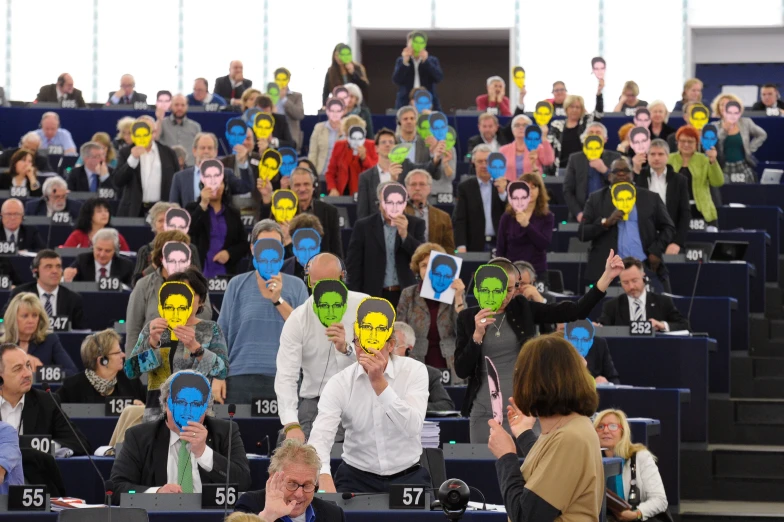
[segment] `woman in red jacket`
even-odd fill
[[[344,118],[341,122],[342,134],[347,137],[339,140],[335,143],[325,176],[329,196],[352,195],[358,193],[359,174],[375,166],[378,162],[378,157],[373,139],[362,139],[358,132],[353,138],[350,132],[352,127],[360,127],[366,130],[366,123],[362,118],[356,115],[351,115]]]
[[[92,237],[99,230],[106,227],[111,227],[110,203],[105,199],[101,198],[93,198],[86,201],[80,210],[78,218],[73,231],[62,246],[66,248],[88,248],[92,246]],[[120,242],[121,251],[130,251],[129,245],[123,236],[118,233]]]

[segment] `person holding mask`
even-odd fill
[[[506,179],[512,181],[518,179],[524,174],[533,172],[541,175],[545,168],[551,166],[555,159],[553,148],[548,139],[548,129],[547,125],[541,126],[541,142],[534,151],[528,151],[525,140],[525,132],[527,127],[533,124],[530,118],[523,113],[514,117],[512,121],[512,131],[514,138],[513,142],[500,147],[499,152],[506,156]]]
[[[650,135],[651,140],[658,139],[668,140],[669,136],[675,133],[676,129],[668,125],[669,113],[663,101],[659,100],[656,100],[647,106],[651,116]]]
[[[41,184],[38,180],[38,172],[34,164],[35,157],[35,153],[31,150],[20,148],[11,157],[9,164],[9,168],[7,173],[0,175],[0,190],[10,190],[13,188],[27,190],[23,197],[41,197],[42,193]]]
[[[492,417],[492,411],[485,356],[492,359],[499,373],[502,396],[512,397],[513,373],[521,345],[535,334],[535,324],[567,322],[586,318],[591,311],[603,298],[608,287],[623,269],[623,261],[611,250],[607,258],[604,271],[593,288],[577,302],[550,304],[530,301],[523,295],[516,295],[518,271],[509,261],[496,260],[493,265],[501,267],[507,274],[508,280],[505,299],[496,313],[487,308],[472,307],[460,312],[457,319],[457,338],[455,356],[455,370],[459,378],[469,379],[462,414],[470,417],[470,443],[485,443],[488,439],[487,423]],[[567,343],[567,347],[579,358],[572,346]],[[580,370],[583,366],[580,359]]]
[[[396,60],[392,78],[393,82],[398,86],[395,109],[399,109],[408,103],[408,95],[413,88],[421,86],[426,88],[432,95],[433,111],[440,111],[441,107],[435,86],[443,80],[444,76],[439,60],[434,56],[430,56],[425,47],[427,40],[423,33],[411,32],[407,36],[407,45]]]
[[[547,269],[546,255],[552,240],[552,233],[554,225],[554,215],[550,212],[548,203],[549,197],[540,174],[524,174],[521,179],[529,186],[529,193],[525,195],[525,189],[519,188],[511,194],[512,199],[528,197],[529,201],[524,211],[517,212],[509,202],[506,210],[501,218],[498,229],[496,255],[507,258],[513,262],[521,260],[530,262],[539,274],[545,273]]]
[[[125,358],[125,354],[120,345],[121,336],[111,329],[107,329],[86,337],[81,346],[81,356],[85,371],[67,378],[57,392],[58,397],[62,403],[104,403],[106,397],[132,397],[136,405],[144,405],[145,393],[139,380],[130,380],[123,371]]]
[[[308,155],[308,159],[314,166],[318,164],[319,168],[312,171],[319,175],[324,175],[329,165],[334,148],[337,141],[345,137],[342,124],[342,120],[345,110],[343,102],[338,99],[334,98],[327,101],[326,106],[326,110],[327,120],[316,124],[311,134]]]
[[[582,151],[582,144],[580,137],[591,123],[600,121],[603,115],[603,98],[602,91],[605,81],[600,79],[596,97],[596,106],[593,113],[587,113],[582,96],[571,95],[567,96],[563,104],[567,119],[551,121],[549,137],[548,138],[554,150],[555,156],[554,169],[567,168],[571,154]]]
[[[0,339],[0,343],[13,343],[26,352],[30,358],[34,371],[43,366],[56,365],[61,366],[67,376],[76,375],[78,371],[74,363],[61,344],[57,335],[49,332],[49,318],[37,294],[27,292],[16,295],[11,301],[4,315],[5,332]]]
[[[722,94],[714,105],[714,109],[721,119],[721,124],[718,130],[717,150],[725,177],[725,182],[736,183],[756,183],[756,176],[755,169],[757,165],[757,161],[753,154],[760,148],[767,138],[767,133],[750,118],[742,116],[744,110],[742,100],[733,94]]]
[[[137,252],[137,259],[134,271],[134,282],[151,272],[147,270],[151,264],[151,255],[154,248],[155,237],[160,233],[164,232],[166,223],[166,211],[172,208],[180,208],[178,204],[174,203],[160,201],[153,205],[148,214],[147,221],[150,225],[155,236],[153,240],[139,248]],[[201,269],[199,252],[194,245],[190,245],[192,254],[191,259],[192,264]]]
[[[507,514],[511,522],[538,520],[597,520],[605,495],[604,473],[598,437],[589,417],[595,413],[599,402],[594,383],[579,354],[562,336],[553,334],[529,340],[516,356],[513,389],[507,410],[507,418],[513,437],[493,419],[487,420],[490,427],[488,447],[497,459],[496,471]],[[542,429],[538,439],[531,431],[537,416]],[[525,456],[524,465],[520,468],[518,452]]]
[[[348,115],[341,120],[342,135],[346,137],[337,141],[333,148],[325,175],[329,196],[352,195],[358,192],[360,173],[378,164],[378,157],[373,140],[365,138],[358,147],[354,148],[349,144],[349,130],[356,126],[366,128],[365,120],[355,115]]]
[[[341,59],[339,53],[341,49],[346,47],[345,44],[340,43],[333,49],[331,65],[327,71],[325,77],[322,95],[322,105],[326,106],[327,102],[335,87],[347,84],[352,83],[358,86],[362,92],[364,100],[368,98],[369,86],[369,81],[364,66],[358,62],[351,60],[345,63]]]
[[[65,248],[90,248],[93,244],[92,240],[95,233],[104,228],[111,227],[111,221],[110,204],[105,198],[91,198],[84,203],[81,208],[73,231],[62,246]],[[120,244],[120,250],[124,252],[129,252],[131,250],[125,238],[118,232]]]

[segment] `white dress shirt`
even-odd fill
[[[111,261],[105,265],[101,265],[98,261],[95,261],[95,278],[97,283],[101,279],[101,275],[100,270],[102,267],[106,268],[106,276],[107,278],[111,277]]]
[[[647,291],[643,290],[642,294],[638,298],[641,302],[642,312],[642,316],[641,320],[645,321],[649,320],[647,318],[646,304],[647,300]],[[633,298],[627,295],[630,315],[628,316],[632,319],[634,318],[635,304]],[[665,328],[664,331],[669,332],[670,330],[668,322],[664,321],[661,321]]]
[[[429,397],[428,384],[429,379],[425,365],[408,357],[391,356],[384,373],[388,386],[380,395],[376,394],[364,369],[356,362],[330,379],[324,389],[318,405],[319,412],[312,429],[308,443],[315,447],[322,463],[321,474],[330,474],[330,453],[338,426],[342,423],[345,429],[345,436],[342,458],[345,463],[360,470],[380,475],[391,475],[405,470],[418,463],[422,454],[421,435]]]
[[[654,171],[652,167],[650,170],[650,179],[648,188],[649,190],[658,194],[665,205],[666,205],[666,198],[667,182],[666,178],[667,170],[665,166],[662,174],[659,174]]]
[[[0,420],[1,420],[9,424],[22,435],[24,430],[21,426],[23,410],[26,396],[23,394],[21,400],[17,403],[16,407],[12,407],[10,402],[6,401],[3,397],[0,397]]]
[[[180,484],[181,481],[178,475],[178,462],[180,446],[183,444],[178,434],[169,430],[170,437],[167,464],[167,483],[172,484]],[[207,445],[201,457],[196,458],[194,454],[190,452],[193,487],[193,493],[202,493],[202,485],[198,468],[200,467],[204,469],[208,472],[212,471],[213,465],[213,450]],[[162,486],[148,488],[144,493],[156,493]]]
[[[17,244],[19,243],[19,238],[20,228],[15,229],[17,230],[12,231],[4,227],[5,237],[6,237],[6,241],[10,242],[10,238],[13,233],[14,237],[14,243]]]
[[[413,88],[420,88],[421,84],[419,72],[419,66],[422,60],[411,57],[411,62],[414,69],[415,76],[414,77],[414,81]]]
[[[379,184],[385,183],[386,182],[391,181],[391,173],[387,171],[383,171],[379,165],[378,169],[379,177]]]
[[[335,374],[356,362],[355,355],[348,356],[337,350],[332,342],[328,340],[325,327],[321,324],[313,306],[313,296],[310,296],[303,304],[293,310],[283,327],[276,361],[275,390],[278,400],[279,415],[282,425],[298,422],[298,406],[299,398],[315,398],[320,396],[326,384]],[[349,344],[354,335],[353,326],[356,320],[356,311],[362,300],[368,296],[362,293],[349,291],[347,308],[341,322],[345,328],[346,338]],[[303,377],[298,395],[298,382],[301,369]]]
[[[162,170],[159,151],[156,142],[152,140],[152,148],[146,153],[141,155],[139,159],[130,154],[126,163],[133,169],[140,165],[140,170],[142,186],[142,201],[145,203],[154,203],[161,200],[161,192]]]
[[[50,302],[52,310],[52,315],[55,316],[57,315],[57,298],[59,290],[59,286],[56,287],[52,292],[48,292],[39,285],[41,284],[37,284],[37,289],[39,297],[41,303],[45,308],[46,299],[44,296],[45,292],[51,295]]]

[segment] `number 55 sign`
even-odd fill
[[[11,485],[8,491],[8,511],[49,511],[50,507],[49,502],[49,496],[45,485],[23,485],[15,486]]]

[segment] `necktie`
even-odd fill
[[[91,174],[90,177],[90,192],[98,192],[98,188],[99,176],[96,174]]]
[[[130,98],[127,96],[125,96],[124,99],[124,103],[126,104],[130,104]]]
[[[634,299],[634,312],[633,321],[638,321],[643,320],[644,309],[642,305],[642,301],[638,299]]]
[[[193,493],[193,481],[192,470],[191,455],[186,443],[180,440],[180,446],[178,454],[178,475],[179,483],[182,488],[182,493]]]
[[[8,241],[11,243],[15,244],[16,242],[16,233],[11,233],[11,234]]]
[[[51,301],[52,295],[53,294],[45,293],[44,292],[43,296],[45,299],[45,310],[47,314],[50,318],[54,316],[54,314]]]
[[[100,276],[100,278],[106,278],[107,276],[107,271],[105,267],[101,267],[99,270]]]

